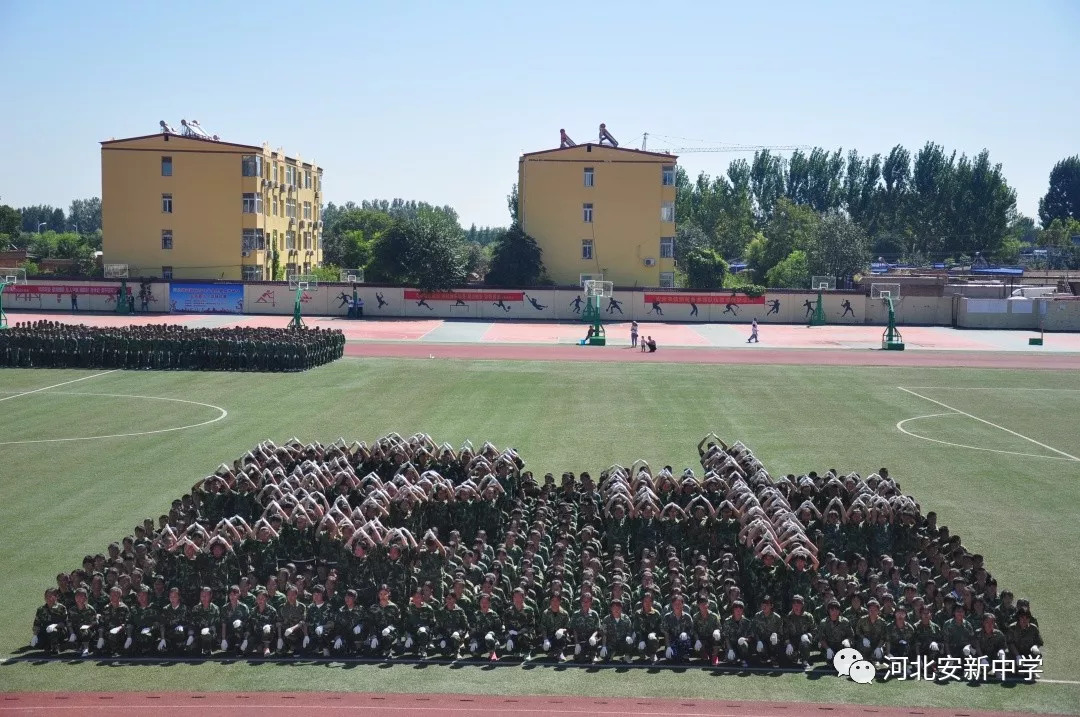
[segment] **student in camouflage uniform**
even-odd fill
[[[247,648],[247,640],[245,636],[250,615],[250,609],[240,598],[241,590],[239,586],[235,585],[229,587],[228,600],[220,612],[222,622],[221,635],[222,639],[221,646],[222,651],[230,650],[230,645],[233,650],[243,653]]]
[[[286,601],[279,610],[282,632],[283,645],[279,646],[279,653],[290,652],[294,654],[300,651],[305,636],[306,616],[306,606],[298,600],[298,588],[294,585],[288,585],[286,592]]]
[[[1004,634],[996,628],[996,617],[991,613],[987,613],[983,616],[982,627],[977,633],[975,646],[980,660],[989,670],[994,660],[1004,660],[1007,655],[1007,640]]]
[[[460,656],[460,650],[469,640],[470,636],[468,618],[465,612],[457,603],[457,595],[453,592],[449,592],[444,599],[444,607],[437,615],[437,647],[442,654],[456,658]]]
[[[97,634],[99,617],[95,608],[89,604],[87,590],[81,587],[75,591],[75,607],[68,612],[70,633],[69,642],[75,643],[80,651],[80,656],[87,658],[90,654],[90,647]]]
[[[344,592],[344,603],[336,612],[334,616],[334,639],[332,645],[333,653],[353,655],[359,650],[364,637],[366,617],[363,608],[359,606],[357,599],[357,592],[351,588]]]
[[[122,645],[124,650],[130,647],[129,623],[130,609],[121,599],[124,591],[118,586],[112,586],[109,592],[109,602],[101,611],[99,623],[101,628],[97,645],[98,651],[107,656],[120,651]]]
[[[479,598],[479,610],[476,616],[476,622],[473,639],[470,643],[470,652],[475,655],[486,654],[491,661],[498,661],[496,649],[503,640],[504,627],[501,619],[497,612],[491,608],[491,595],[482,592]]]
[[[390,656],[397,639],[399,633],[402,617],[400,608],[390,600],[391,593],[389,585],[384,584],[379,587],[378,596],[378,601],[369,608],[367,617],[368,633],[370,637],[367,646],[371,654],[383,657]]]
[[[423,586],[417,585],[406,608],[405,621],[405,640],[404,647],[406,651],[415,650],[418,657],[425,660],[436,626],[435,611],[431,603],[425,601]]]
[[[817,625],[812,614],[806,612],[803,596],[795,593],[792,597],[792,604],[791,609],[784,619],[784,631],[785,643],[784,654],[786,659],[800,665],[809,664],[812,648],[817,642]]]
[[[963,658],[973,656],[975,651],[974,645],[975,637],[975,631],[965,617],[965,609],[962,603],[957,603],[953,609],[953,619],[949,620],[942,629],[942,636],[947,656]]]
[[[325,600],[325,588],[321,585],[315,585],[312,590],[311,602],[307,607],[305,615],[304,634],[302,645],[303,650],[329,657],[329,649],[330,639],[334,632],[335,617],[332,612],[329,604]]]
[[[1007,647],[1014,660],[1023,657],[1034,657],[1041,656],[1041,650],[1044,644],[1037,625],[1033,623],[1031,613],[1026,609],[1018,609],[1016,613],[1016,622],[1009,626],[1007,632]]]
[[[719,661],[718,651],[724,646],[722,623],[719,615],[710,610],[708,595],[700,595],[697,601],[697,611],[693,617],[694,634],[695,640],[694,651],[708,663],[712,665],[717,665]]]
[[[771,595],[765,595],[761,602],[761,608],[754,616],[753,621],[756,641],[755,650],[758,659],[771,663],[779,661],[783,649],[784,629],[784,619],[774,611],[773,601]]]
[[[562,661],[564,655],[564,651],[569,641],[568,637],[570,633],[570,615],[561,608],[562,595],[555,591],[549,598],[549,607],[545,609],[540,618],[540,633],[543,641],[542,645],[544,653],[555,656]]]
[[[65,639],[69,637],[68,620],[68,611],[66,607],[58,602],[59,592],[57,588],[49,588],[45,593],[45,604],[38,608],[33,625],[33,634],[30,647],[35,647],[39,644],[43,644],[46,654],[56,654]]]
[[[735,600],[732,604],[732,616],[726,619],[724,625],[724,638],[727,648],[726,656],[727,661],[732,663],[738,660],[746,667],[752,653],[751,642],[756,642],[755,627],[753,621],[745,616],[745,603],[741,600]]]
[[[836,600],[832,600],[827,605],[827,617],[822,620],[818,627],[818,633],[820,640],[820,646],[824,652],[824,657],[827,664],[832,664],[834,654],[841,649],[852,647],[854,639],[854,632],[848,620],[840,614],[840,603]]]
[[[580,609],[574,612],[570,618],[570,632],[572,636],[574,659],[580,662],[591,662],[595,660],[600,642],[600,619],[598,614],[593,608],[593,595],[589,592],[583,592],[580,601]]]
[[[205,585],[200,591],[199,603],[190,612],[188,622],[189,632],[195,639],[192,649],[200,655],[207,655],[212,652],[217,641],[218,630],[221,623],[221,613],[217,605],[212,602],[212,589]]]
[[[666,645],[665,658],[672,662],[680,662],[688,658],[692,645],[691,637],[694,632],[693,618],[684,610],[684,599],[682,594],[675,594],[672,599],[671,610],[664,615],[662,622]]]
[[[261,645],[261,657],[269,657],[274,650],[275,640],[278,650],[282,649],[281,623],[278,611],[269,603],[267,591],[260,587],[256,593],[256,608],[250,611],[247,630],[244,640],[241,644],[241,652],[246,653],[249,648],[248,643],[252,642],[250,648],[257,651]]]
[[[528,659],[536,644],[537,620],[535,610],[526,603],[525,590],[519,587],[512,592],[512,604],[505,612],[503,620],[508,635],[506,646],[507,653],[521,655]]]
[[[125,642],[124,649],[135,655],[141,655],[153,649],[156,642],[158,651],[165,652],[165,642],[162,630],[160,612],[149,602],[150,592],[149,587],[145,585],[140,585],[136,593],[136,606],[130,610],[128,629],[128,637]]]
[[[858,641],[858,647],[864,659],[873,662],[881,662],[884,658],[884,653],[887,643],[888,624],[880,615],[880,605],[878,601],[872,598],[867,604],[868,614],[858,620],[855,626],[855,634]]]
[[[634,621],[634,629],[638,640],[637,649],[648,661],[655,663],[658,659],[657,654],[665,645],[665,635],[663,621],[663,616],[660,611],[655,609],[653,596],[652,592],[645,592],[642,597],[641,608],[635,612]]]
[[[168,604],[159,610],[159,616],[161,627],[161,637],[166,643],[165,650],[174,654],[181,654],[191,649],[195,642],[194,637],[189,628],[188,610],[181,600],[180,590],[175,587],[168,592]]]
[[[940,655],[943,643],[940,626],[932,620],[932,608],[928,605],[924,605],[920,608],[919,621],[914,627],[914,640],[916,656],[921,656],[928,661],[936,661]]]
[[[609,606],[610,613],[603,618],[601,622],[602,646],[600,652],[600,658],[605,661],[621,658],[627,663],[631,662],[634,649],[634,627],[631,618],[623,612],[623,603],[613,599]]]
[[[915,628],[907,620],[907,611],[903,608],[898,608],[894,613],[893,620],[888,626],[886,633],[885,651],[886,657],[913,659],[916,655],[917,642]]]

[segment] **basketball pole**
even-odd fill
[[[8,329],[8,322],[6,314],[3,307],[3,294],[8,285],[7,281],[0,280],[0,329]]]
[[[302,288],[302,284],[298,284],[295,297],[293,317],[287,328],[290,329],[295,329],[306,328],[301,315],[302,296],[304,289]]]
[[[819,282],[817,296],[817,301],[815,309],[811,319],[810,326],[823,326],[826,322],[823,307],[823,291]]]

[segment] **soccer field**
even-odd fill
[[[517,448],[533,472],[599,470],[643,458],[654,466],[699,467],[695,444],[708,432],[748,444],[774,475],[835,468],[867,475],[883,466],[972,551],[981,553],[1001,586],[1030,599],[1047,643],[1045,677],[1054,682],[1028,687],[893,683],[862,686],[829,677],[784,676],[717,677],[701,670],[665,671],[499,667],[495,669],[205,663],[179,666],[7,663],[0,666],[0,688],[7,690],[86,689],[294,689],[617,695],[858,702],[1071,712],[1080,710],[1080,628],[1067,597],[1077,590],[1070,549],[1080,541],[1080,455],[1076,417],[1080,412],[1080,372],[923,368],[460,361],[350,358],[301,374],[269,374],[43,370],[0,371],[0,471],[5,499],[0,502],[0,655],[11,656],[28,643],[33,615],[53,577],[125,535],[143,518],[157,516],[199,479],[263,440],[372,440],[393,430],[406,435],[420,430],[458,446],[464,439]]]

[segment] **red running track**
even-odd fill
[[[845,349],[663,348],[652,354],[625,347],[588,347],[573,345],[427,344],[352,342],[345,345],[345,355],[356,357],[440,358],[447,359],[615,362],[728,364],[756,364],[919,367],[952,367],[1049,370],[1080,370],[1080,354],[1046,354],[974,351],[894,351]]]
[[[317,693],[196,693],[156,692],[152,693],[10,693],[0,696],[0,715],[68,715],[80,717],[182,717],[223,714],[233,717],[294,717],[298,714],[322,713],[414,717],[457,717],[467,715],[483,715],[493,717],[534,717],[541,715],[604,717],[773,717],[826,713],[832,717],[907,717],[913,713],[927,717],[1015,717],[1024,713],[988,712],[953,709],[872,707],[856,705],[818,705],[797,703],[712,701],[691,699],[669,700],[630,698],[499,696],[419,694]]]

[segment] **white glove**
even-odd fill
[[[167,645],[166,640],[162,639],[161,639],[158,644],[158,649],[159,651],[163,651],[165,650]]]
[[[240,646],[241,653],[242,652],[246,652],[248,648],[248,641],[246,637],[242,642]]]
[[[688,641],[689,637],[688,637],[687,633],[683,632],[684,633],[680,633],[679,638],[680,641]]]
[[[333,646],[335,650],[340,650],[342,647],[343,643],[341,638],[337,637],[334,641]]]
[[[1006,655],[1006,654],[1005,650],[1001,649],[997,652],[998,659],[1005,659]]]
[[[789,657],[791,657],[794,653],[794,647],[789,643],[788,643],[785,649],[785,654]]]
[[[970,645],[965,645],[962,651],[964,656],[968,657],[972,656],[973,652],[973,651]]]
[[[514,637],[516,637],[519,633],[519,631],[515,630],[512,630],[508,631],[509,636]]]
[[[864,648],[869,648],[871,645],[871,641],[867,638],[864,637],[862,641],[862,643]]]
[[[770,634],[769,641],[772,646],[778,646],[778,636],[775,632]]]
[[[99,637],[99,638],[96,644],[98,650],[100,650],[104,648],[105,641],[103,637]]]
[[[600,655],[601,659],[606,659],[608,652],[607,647],[605,646],[600,648]]]
[[[114,636],[119,634],[122,630],[122,626],[116,626],[118,627],[111,628],[109,632]]]
[[[187,647],[191,647],[193,645],[194,641],[194,636],[193,634],[188,636],[188,638],[185,643]]]
[[[545,638],[543,642],[543,650],[548,653],[551,649],[551,643],[549,639]]]
[[[654,641],[654,642],[658,641],[658,639],[656,633],[652,632],[650,634],[649,632],[647,639],[650,641]]]
[[[633,646],[633,637],[628,635],[625,639],[625,643],[629,646]]]
[[[68,642],[71,643],[75,643],[77,639],[76,634],[72,631],[69,635]]]
[[[353,629],[353,634],[357,635],[361,634],[362,630],[362,626],[360,625],[355,625]]]
[[[575,656],[580,655],[582,652],[582,647],[579,643],[575,645],[575,650],[574,652]]]
[[[461,636],[460,631],[454,631],[451,636],[453,640],[457,641],[461,641]]]
[[[748,647],[749,645],[748,639],[744,637],[740,637],[738,640],[738,645],[745,647]]]
[[[718,629],[713,631],[712,638],[714,642],[719,642],[722,637],[722,632]]]
[[[513,638],[512,637],[507,640],[506,646],[506,650],[511,653],[514,649],[514,645],[515,645]]]
[[[842,646],[845,648],[849,648],[851,647],[850,640],[846,639],[842,641]]]
[[[424,636],[428,635],[428,628],[425,626],[421,626],[417,631],[418,636]]]
[[[185,628],[181,625],[177,625],[175,628],[175,632],[179,634],[183,634],[185,632]]]
[[[263,626],[262,631],[264,635],[270,635],[272,631],[272,626],[268,624]]]
[[[282,650],[284,646],[284,642],[282,638],[278,638],[277,642],[276,643],[276,648],[278,651]]]
[[[598,640],[596,635],[594,634],[589,637],[588,643],[589,642],[590,647],[594,647],[598,644]]]
[[[1031,651],[1031,655],[1036,657],[1041,655],[1041,648],[1038,646],[1032,646]]]
[[[317,636],[322,636],[324,633],[324,627],[323,625],[319,625],[315,627],[315,632]]]
[[[826,661],[830,662],[833,660],[834,652],[830,647],[826,651]]]
[[[389,637],[394,629],[390,626],[387,626],[387,627],[383,629],[381,633],[383,637]]]
[[[477,652],[478,644],[476,639],[472,639],[469,644],[469,645],[470,652],[474,652],[473,653]]]
[[[306,635],[305,635],[302,641],[302,646],[304,649],[308,648],[308,647],[310,643],[310,637]]]
[[[558,628],[555,634],[556,638],[561,640],[565,637],[566,631],[563,627],[559,629]]]
[[[292,635],[295,631],[295,627],[289,627],[284,630],[284,633],[285,637],[291,637]]]
[[[208,637],[210,634],[210,629],[205,627],[200,630],[200,635],[204,637]]]
[[[694,644],[694,650],[697,651],[701,651],[703,646],[701,641],[700,640],[696,640]]]
[[[132,639],[129,635],[126,639],[123,646],[125,650],[130,648],[132,644]]]
[[[876,660],[883,660],[883,651],[881,647],[879,647],[874,650],[873,654]]]
[[[490,632],[486,633],[484,638],[486,643],[494,642],[495,638],[493,632],[488,631]]]
[[[378,639],[379,638],[373,637],[372,637],[369,643],[371,649],[377,649],[379,644]]]
[[[646,651],[646,642],[641,640],[638,644],[638,650],[642,652]]]
[[[734,662],[736,657],[736,654],[734,650],[730,649],[729,649],[726,656],[728,661],[730,662]]]
[[[929,646],[930,650],[930,651],[934,652],[939,651],[940,648],[938,643],[936,642],[931,642]]]
[[[242,625],[242,621],[238,619],[237,619],[233,621],[232,626],[235,629],[240,629]]]
[[[445,650],[447,647],[447,643],[445,639],[443,639],[438,642],[440,650]]]
[[[31,639],[30,643],[30,647],[36,647],[38,644],[38,637],[35,633]]]
[[[665,656],[667,659],[671,659],[673,657],[674,653],[672,648],[668,647],[665,651]]]
[[[222,651],[223,651],[227,650],[229,645],[227,640],[226,639],[222,639],[221,644],[220,646]]]
[[[805,646],[809,646],[811,642],[809,635],[803,634],[800,638],[800,643]]]
[[[150,636],[151,634],[151,630],[149,627],[145,627],[140,630],[141,635],[146,636]]]
[[[404,644],[405,649],[411,649],[413,642],[411,634],[407,634]]]
[[[58,625],[56,624],[49,624],[46,628],[46,632],[50,634],[52,634],[56,633],[58,629]]]
[[[764,651],[764,644],[761,640],[757,641],[755,646],[756,652],[760,653]]]

